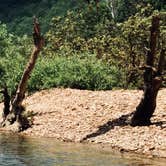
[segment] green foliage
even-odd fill
[[[150,31],[152,16],[158,14],[156,15],[160,15],[160,36],[157,48],[156,57],[156,64],[158,64],[159,59],[159,55],[162,48],[164,48],[163,41],[164,43],[166,42],[165,33],[165,26],[166,13],[164,12],[149,12],[149,16],[148,14],[147,16],[147,10],[149,11],[148,8],[145,8],[140,11],[142,12],[130,17],[127,21],[122,24],[122,30],[123,46],[123,50],[126,54],[125,58],[128,63],[126,66],[128,78],[128,80],[132,80],[126,83],[135,82],[137,82],[134,80],[141,80],[141,72],[139,68],[139,67],[144,65],[148,49],[149,49],[149,45]]]
[[[65,1],[67,0],[30,0],[26,1],[18,0],[17,1],[13,0],[4,0],[5,2],[0,3],[0,10],[2,11],[0,14],[0,20],[6,23],[10,32],[11,32],[18,35],[31,34],[32,29],[31,27],[32,23],[32,19],[34,15],[38,17],[40,19],[42,32],[46,32],[48,30],[49,24],[52,17],[60,15],[64,15],[69,9],[74,10],[80,6],[84,7],[83,6],[83,4],[81,0],[77,1],[73,0]]]
[[[147,7],[147,6],[151,6],[151,7],[153,10],[164,11],[166,10],[166,5],[165,0],[136,0],[138,1],[134,0],[114,0],[114,10],[116,11],[116,15],[115,18],[117,22],[122,22],[126,21],[129,17],[134,15],[139,12],[140,12],[140,10]]]
[[[109,66],[96,59],[93,55],[89,57],[91,55],[85,55],[82,57],[72,56],[68,58],[64,57],[58,57],[54,56],[54,58],[39,58],[38,62],[34,71],[33,72],[28,85],[28,92],[55,87],[66,87],[82,89],[98,90],[102,90],[111,89],[115,87],[121,87],[123,86],[121,81],[123,76],[123,72],[118,70],[117,66]],[[0,64],[4,66],[2,68],[5,72],[0,82],[2,85],[5,81],[10,93],[11,94],[15,92],[17,85],[22,75],[25,63],[25,59],[21,57],[17,57],[16,59],[9,59],[5,61],[3,58],[0,62]]]
[[[106,36],[107,35],[112,34],[111,30],[113,29],[115,24],[111,18],[111,13],[109,9],[105,6],[100,6],[98,13],[94,7],[90,11],[88,8],[82,11],[76,12],[72,11],[68,12],[65,16],[61,17],[54,17],[52,20],[51,27],[46,36],[48,44],[47,51],[60,51],[65,49],[68,50],[72,50],[73,52],[77,51],[78,52],[86,50],[90,50],[90,53],[95,44],[93,38],[98,36],[99,37],[102,35]]]
[[[10,94],[11,94],[15,91],[17,84],[21,77],[22,72],[24,68],[25,63],[27,59],[27,55],[31,54],[30,53],[31,47],[29,44],[30,41],[28,37],[26,36],[21,37],[17,37],[7,32],[7,29],[5,25],[4,24],[0,24],[0,77],[1,75],[0,83],[0,87],[4,86],[6,84],[9,89]]]
[[[100,60],[96,59],[94,55],[84,52],[78,56],[74,55],[67,57],[63,56],[57,57],[56,55],[49,57],[40,58],[30,80],[28,87],[28,91],[33,91],[41,89],[49,88],[54,87],[66,87],[75,88],[96,90],[107,89],[111,89],[114,87],[119,87],[123,85],[120,81],[123,75],[121,71],[115,66],[110,66],[106,63],[104,63]],[[6,84],[9,90],[10,94],[13,94],[15,91],[24,69],[27,60],[30,53],[31,47],[31,41],[26,37],[28,36],[23,36],[22,38],[9,34],[6,29],[5,25],[2,25],[3,29],[1,27],[1,40],[2,44],[6,44],[4,48],[5,48],[1,57],[0,62],[0,72],[1,76],[0,85],[3,86]],[[61,50],[61,54],[64,50]]]
[[[82,89],[98,90],[102,90],[111,89],[114,87],[121,87],[122,85],[121,81],[123,73],[115,66],[109,66],[96,59],[93,55],[84,55],[84,58],[75,56],[67,57],[69,58],[63,57],[56,57],[49,59],[51,58],[41,58],[38,62],[34,71],[31,77],[29,85],[29,90],[34,90],[45,89],[53,87],[66,87]]]
[[[83,10],[88,8],[87,3],[85,0],[30,0],[26,1],[20,0],[1,0],[0,7],[1,12],[0,15],[0,20],[7,24],[9,31],[18,35],[31,34],[31,27],[32,17],[35,15],[40,19],[42,27],[43,32],[47,32],[49,29],[49,24],[51,19],[56,16],[61,16],[65,15],[68,10],[79,11],[80,9]],[[142,6],[140,7],[142,8],[146,7],[149,3],[152,6],[154,10],[166,10],[166,5],[165,0],[113,0],[113,7],[115,11],[115,17],[116,21],[121,22],[122,22],[126,20],[131,16],[135,14],[139,11],[138,6]],[[108,8],[110,13],[111,11],[112,13],[112,8],[109,4],[111,0],[100,0],[100,6],[102,5]],[[88,17],[88,12],[87,14],[87,19]],[[97,15],[93,15],[94,17]]]
[[[7,58],[1,58],[0,63],[0,67],[3,71],[3,73],[0,81],[0,85],[1,87],[5,85],[6,84],[9,90],[9,93],[12,94],[15,92],[17,85],[21,77],[21,75],[23,71],[25,63],[25,59],[21,56],[16,56],[15,58],[11,57],[6,59]]]
[[[122,23],[115,23],[111,18],[111,14],[108,8],[100,4],[98,11],[94,8],[85,10],[78,13],[73,12],[69,12],[63,17],[57,17],[53,18],[50,30],[46,35],[48,44],[44,54],[51,56],[55,54],[53,53],[55,52],[64,56],[70,56],[75,53],[79,54],[82,53],[87,52],[91,54],[95,54],[97,58],[102,60],[105,64],[105,62],[110,64],[108,65],[116,65],[121,71],[121,69],[125,70],[126,78],[122,83],[127,87],[137,87],[141,86],[142,79],[142,71],[140,71],[139,66],[144,65],[147,52],[149,45],[150,28],[152,15],[157,13],[153,11],[150,5],[146,7],[141,9],[140,12],[132,16],[126,21]],[[162,39],[162,42],[165,41],[164,36],[164,29],[163,29],[165,17],[165,12],[160,12],[161,18],[161,26],[160,39]],[[157,56],[160,54],[157,52]]]
[[[116,23],[112,18],[111,10],[101,2],[97,11],[95,7],[87,8],[83,10],[68,11],[64,16],[53,17],[49,31],[45,34],[46,46],[42,53],[43,57],[39,59],[30,79],[27,90],[32,91],[54,87],[66,87],[83,89],[100,90],[112,89],[117,87],[126,88],[140,87],[142,84],[142,71],[139,70],[139,66],[144,65],[145,61],[145,56],[149,47],[149,31],[152,15],[157,13],[161,15],[160,38],[157,53],[157,57],[159,56],[161,48],[165,47],[166,26],[165,23],[166,13],[154,11],[152,7],[148,5],[146,8],[139,9],[139,13],[132,16],[122,23]],[[0,82],[0,86],[7,84],[11,95],[15,90],[29,56],[32,48],[32,42],[25,34],[22,38],[8,33],[6,25],[0,23],[0,74],[1,78]],[[18,25],[19,32],[24,28]],[[65,5],[63,1],[57,1],[57,3],[62,3]],[[70,7],[71,3],[67,2]],[[75,1],[71,1],[74,5]],[[23,26],[27,26],[26,22]]]

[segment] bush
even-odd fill
[[[54,87],[74,88],[78,89],[99,90],[107,90],[111,89],[115,87],[122,87],[123,85],[122,76],[125,74],[121,71],[115,66],[110,66],[102,61],[97,59],[92,55],[85,55],[80,57],[76,56],[64,57],[54,56],[50,58],[46,57],[40,57],[38,60],[34,70],[29,81],[28,86],[28,91],[30,92],[43,89],[48,89]],[[11,58],[5,59],[7,58],[2,58],[0,62],[0,73],[2,76],[0,82],[1,87],[6,84],[9,90],[10,94],[13,94],[15,91],[24,69],[26,59],[21,56],[16,56],[15,59]]]
[[[87,58],[80,59],[80,57],[72,56],[67,58],[65,57],[59,57],[55,56],[52,58],[40,58],[33,73],[32,74],[29,85],[29,90],[31,91],[43,89],[47,89],[53,87],[66,87],[82,89],[95,90],[104,90],[111,89],[114,87],[120,87],[122,86],[121,81],[122,77],[121,79],[122,72],[120,72],[116,66],[109,66],[98,60],[92,56]]]
[[[10,94],[13,94],[15,91],[19,81],[20,81],[22,73],[24,68],[25,62],[25,58],[24,58],[21,56],[15,56],[15,58],[11,57],[5,58],[7,57],[1,58],[0,63],[0,70],[1,74],[0,85],[2,87],[6,84],[8,88]]]

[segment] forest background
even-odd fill
[[[107,90],[115,88],[142,88],[143,84],[143,72],[139,67],[144,65],[147,52],[149,48],[149,40],[151,19],[153,15],[160,14],[161,19],[160,24],[160,34],[157,51],[157,57],[159,56],[161,48],[166,47],[166,4],[164,0],[102,0],[96,5],[94,0],[89,4],[84,0],[39,0],[31,0],[27,1],[19,0],[1,0],[0,5],[0,58],[0,87],[6,85],[9,89],[10,95],[14,94],[23,70],[31,52],[32,46],[32,28],[33,16],[36,15],[39,19],[45,40],[45,46],[42,51],[28,84],[28,92],[55,87],[65,87],[94,90]],[[166,86],[165,81],[163,86]]]

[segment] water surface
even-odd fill
[[[107,150],[103,150],[97,146],[91,145],[87,145],[68,143],[58,142],[52,138],[32,138],[15,135],[8,134],[4,134],[0,133],[0,166],[142,166],[146,165],[155,166],[165,166],[164,160],[156,159],[147,159],[146,157],[130,156],[126,154],[122,154],[108,151]]]

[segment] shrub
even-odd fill
[[[0,63],[0,70],[1,74],[0,85],[2,87],[6,84],[8,88],[10,94],[13,94],[15,91],[18,83],[21,78],[22,73],[24,68],[25,62],[25,58],[24,58],[21,56],[16,56],[15,58],[11,57],[5,58],[7,57],[1,58]]]
[[[119,69],[115,66],[110,66],[93,57],[93,56],[86,58],[81,59],[80,57],[75,56],[67,57],[69,58],[63,57],[59,57],[55,56],[52,58],[40,58],[33,73],[32,74],[29,85],[29,90],[31,91],[50,88],[53,87],[66,87],[82,89],[97,90],[102,90],[111,89],[114,87],[120,87],[122,86],[121,82],[121,78],[122,72],[118,70]]]

